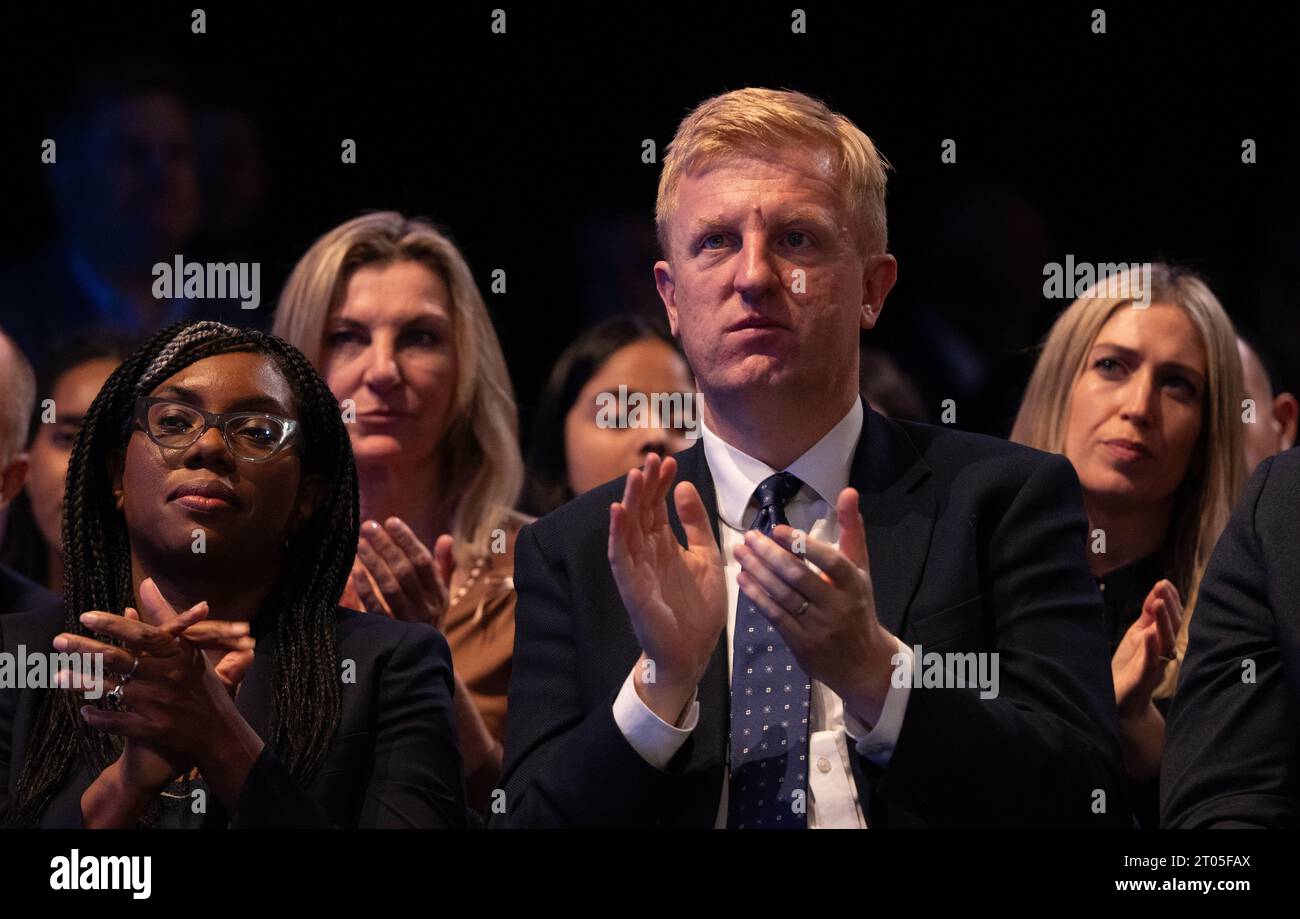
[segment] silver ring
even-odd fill
[[[805,599],[800,608],[792,615],[796,618],[802,617],[810,604],[809,600]]]
[[[125,681],[109,691],[106,695],[106,699],[115,704],[120,704],[123,700]]]
[[[140,661],[140,657],[136,656],[133,659],[133,665],[130,671],[123,677],[122,682],[123,686],[132,679],[138,669]]]

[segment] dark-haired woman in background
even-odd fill
[[[332,394],[301,354],[278,338],[209,321],[170,328],[150,339],[113,373],[88,411],[70,461],[64,526],[65,608],[10,615],[0,626],[0,645],[104,654],[106,694],[89,704],[79,690],[0,690],[0,818],[8,825],[83,826],[460,826],[466,817],[451,708],[452,677],[446,644],[434,630],[341,609],[336,604],[353,563],[358,523],[356,475],[348,437]]]
[[[56,593],[62,592],[63,574],[61,539],[65,479],[73,445],[84,416],[105,381],[125,356],[135,349],[132,340],[110,330],[86,330],[50,352],[37,377],[37,401],[29,429],[28,445],[29,467],[27,482],[10,507],[0,551],[0,561]],[[50,400],[52,411],[46,411],[46,400]]]
[[[648,413],[640,426],[620,417],[617,424],[609,424],[610,395],[617,397],[623,385],[628,393],[679,395],[695,400],[693,379],[685,360],[667,331],[647,320],[632,315],[611,317],[586,331],[563,352],[554,367],[535,414],[523,508],[538,517],[553,510],[579,494],[641,466],[648,453],[668,456],[689,446],[681,418],[661,418]]]

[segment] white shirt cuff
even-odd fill
[[[637,693],[634,683],[635,668],[628,676],[613,704],[613,714],[616,724],[633,749],[645,760],[659,770],[664,770],[698,724],[699,703],[697,698],[693,698],[679,726],[670,725],[650,710]]]
[[[844,713],[846,734],[855,742],[857,752],[881,767],[887,766],[896,746],[902,727],[911,687],[910,679],[900,687],[891,674],[890,686],[878,722],[870,729],[846,708]],[[913,672],[910,665],[914,665],[914,651],[896,637],[897,650],[908,659],[907,673]]]

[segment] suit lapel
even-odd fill
[[[858,490],[865,523],[878,618],[892,634],[903,635],[908,609],[917,589],[927,556],[938,502],[920,488],[932,473],[902,427],[866,408],[863,429],[851,466],[850,484]],[[721,636],[700,685],[700,721],[685,750],[688,760],[685,768],[708,779],[708,786],[696,800],[703,807],[716,807],[727,756],[730,703],[726,633]],[[678,481],[690,481],[697,488],[709,518],[715,539],[720,543],[716,493],[701,440],[678,455]],[[668,501],[669,522],[680,544],[686,545],[685,535],[670,494]],[[869,790],[858,780],[864,808],[870,807]]]
[[[707,463],[702,438],[698,438],[693,446],[673,456],[678,464],[677,481],[689,481],[697,488],[709,518],[715,540],[720,544],[716,494],[713,479]],[[668,498],[668,509],[671,526],[681,545],[686,545],[685,534],[677,514],[671,493]]]
[[[867,544],[878,619],[892,633],[901,637],[906,626],[907,614],[924,568],[935,518],[936,500],[922,490],[921,485],[930,475],[930,470],[902,427],[868,408],[865,412],[863,431],[851,467],[850,484],[859,491],[860,505],[866,528]]]

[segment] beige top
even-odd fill
[[[504,745],[507,701],[513,651],[516,596],[513,579],[515,541],[519,532],[532,518],[513,512],[505,523],[505,552],[487,554],[468,564],[458,564],[453,574],[448,609],[441,629],[450,647],[454,670],[464,683],[489,732]],[[365,610],[349,584],[341,601],[342,605]]]
[[[516,595],[513,578],[515,541],[521,528],[532,519],[519,514],[513,514],[506,522],[504,552],[478,557],[469,566],[459,565],[453,574],[449,607],[443,625],[443,632],[450,646],[454,667],[466,686],[490,733],[503,744],[505,740],[506,710],[514,641]]]

